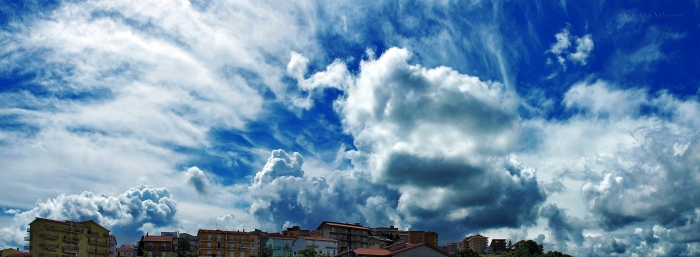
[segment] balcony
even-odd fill
[[[27,228],[26,230],[27,232],[31,232],[30,229],[31,228]]]
[[[67,246],[63,246],[62,248],[64,252],[73,252],[77,253],[79,249],[78,247]]]
[[[170,247],[166,247],[160,246],[162,247],[158,247],[158,250],[163,251],[172,251],[172,248]]]
[[[59,249],[57,248],[60,247],[56,244],[39,244],[40,249],[41,248],[45,248],[51,250]]]
[[[203,246],[201,247],[199,248],[201,249],[212,249],[212,246]]]
[[[53,239],[57,239],[58,237],[57,235],[45,234],[39,234],[39,237],[42,238]]]
[[[229,242],[236,242],[236,239],[234,238],[230,238],[226,241]]]
[[[31,248],[31,246],[24,246],[24,250],[30,250]]]
[[[77,255],[75,254],[70,254],[66,255],[62,255],[59,257],[77,257]]]
[[[201,238],[200,241],[211,241],[214,239],[210,238]]]
[[[88,249],[87,252],[90,253],[102,254],[106,255],[108,254],[108,250],[104,249],[106,250],[99,250],[95,248],[91,248],[93,249]]]
[[[24,241],[30,241],[30,236],[26,236],[25,238],[24,236]]]
[[[79,239],[76,237],[72,237],[74,238],[64,236],[62,239],[64,242],[71,243],[75,243],[79,242]]]
[[[91,244],[99,245],[103,246],[107,246],[109,245],[108,242],[104,241],[90,240],[88,240],[88,243]]]
[[[86,235],[89,237],[91,236],[98,237],[100,236],[99,232],[90,232]]]
[[[59,257],[55,254],[49,254],[41,253],[40,252],[39,257]]]
[[[223,246],[215,246],[214,249],[219,250],[223,250],[226,248]]]

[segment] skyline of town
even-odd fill
[[[530,239],[547,249],[579,256],[700,256],[700,159],[700,26],[700,0],[662,2],[627,0],[612,1],[392,0],[381,1],[257,0],[3,0],[0,9],[0,247],[22,247],[29,223],[37,217],[58,220],[93,220],[130,243],[144,234],[165,231],[196,231],[201,228],[276,231],[295,226],[311,230],[324,220],[437,232],[441,245],[478,234],[494,239]]]

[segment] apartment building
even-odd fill
[[[28,230],[29,234],[24,241],[29,241],[29,245],[24,248],[28,250],[31,257],[108,257],[110,249],[110,231],[100,225],[92,220],[79,222],[75,221],[61,221],[41,218],[37,218],[29,224]]]
[[[116,257],[116,249],[117,241],[115,236],[114,235],[110,235],[109,238],[109,257]]]
[[[246,257],[257,256],[257,237],[248,233],[238,231],[214,230],[200,229],[197,234],[199,242],[198,251],[198,255],[201,257]]]
[[[145,236],[143,239],[143,251],[148,252],[150,256],[155,257],[163,257],[167,254],[177,254],[177,239],[169,236]]]
[[[334,239],[311,237],[299,237],[294,240],[293,244],[294,254],[301,250],[311,248],[315,251],[321,254],[325,254],[328,256],[333,256],[338,253],[338,249],[339,241]]]
[[[319,237],[324,238],[334,239],[339,241],[339,252],[343,252],[357,248],[367,248],[370,229],[362,226],[358,223],[353,224],[325,221],[319,225],[317,229]]]
[[[0,250],[0,257],[6,257],[12,255],[18,254],[19,253],[23,253],[17,248],[18,249],[12,248],[5,248],[7,249]]]
[[[438,247],[438,234],[434,232],[426,231],[408,231],[408,235],[405,239],[405,241],[411,244],[423,244],[423,243],[429,246],[436,248]]]
[[[296,238],[294,237],[272,236],[268,238],[264,247],[271,249],[272,256],[277,254],[284,255],[288,255],[286,254],[292,255],[294,250],[293,243]]]
[[[126,244],[123,244],[123,245],[116,249],[116,256],[119,257],[135,257],[137,253],[137,249],[135,246]]]
[[[487,246],[488,242],[488,237],[483,236],[479,234],[475,234],[477,235],[471,235],[463,239],[462,244],[462,250],[467,249],[471,249],[477,252],[478,253],[483,253],[484,250]]]
[[[282,236],[287,237],[311,237],[312,235],[312,231],[310,230],[304,230],[302,229],[298,226],[295,226],[287,228],[282,232]]]

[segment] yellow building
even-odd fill
[[[36,218],[30,223],[28,228],[29,236],[25,237],[25,241],[30,241],[29,246],[25,246],[25,250],[29,250],[30,257],[108,257],[110,245],[109,233],[110,231],[95,222],[91,220],[81,222],[71,221],[62,221],[40,218]]]
[[[199,229],[197,236],[199,240],[199,246],[198,255],[201,257],[246,257],[257,256],[257,250],[258,241],[257,236],[245,232]]]
[[[6,257],[15,254],[20,253],[22,252],[18,250],[20,249],[8,248],[6,249],[0,250],[0,257]]]

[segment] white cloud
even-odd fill
[[[586,65],[586,60],[594,48],[594,44],[591,33],[580,37],[572,36],[567,28],[564,28],[563,30],[555,35],[557,42],[552,44],[548,52],[553,53],[564,70],[568,67],[566,66],[567,56],[569,61],[582,65]],[[569,49],[572,46],[571,41],[572,37],[576,42],[576,52],[571,53]]]
[[[594,45],[591,34],[588,34],[584,36],[576,39],[577,45],[576,52],[570,54],[569,56],[572,60],[581,64],[582,65],[586,65],[586,60],[589,56],[590,52],[594,49]]]

